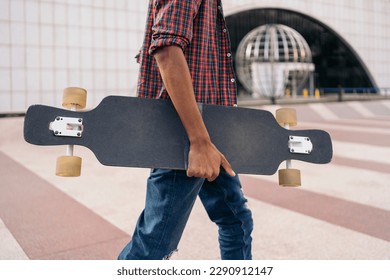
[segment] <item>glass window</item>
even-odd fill
[[[10,48],[5,46],[0,46],[0,67],[9,68],[11,66],[10,61]]]
[[[15,92],[11,95],[12,109],[13,111],[22,112],[25,110],[26,104],[26,94],[23,92]]]
[[[10,85],[11,77],[10,72],[7,68],[6,70],[0,69],[0,91],[5,91],[9,92],[11,87]],[[4,94],[2,93],[0,93],[0,94]]]
[[[26,21],[30,23],[38,23],[39,21],[39,8],[40,2],[38,1],[25,1],[26,13],[25,12]]]
[[[10,19],[9,15],[9,11],[10,9],[9,4],[10,0],[4,0],[0,1],[0,20],[8,20]]]
[[[93,68],[92,53],[90,49],[85,49],[81,50],[81,69],[87,69],[89,70]]]
[[[12,111],[11,102],[11,94],[9,92],[5,93],[6,92],[0,92],[0,112],[7,112],[7,113]]]
[[[67,38],[68,38],[67,33],[67,28],[64,26],[60,26],[56,25],[55,27],[54,25],[54,42],[55,46],[59,47],[60,46],[66,46],[68,41]]]
[[[45,91],[45,90],[53,92],[54,90],[54,75],[52,70],[44,70],[40,72],[41,76],[41,82],[42,90]],[[55,94],[54,92],[53,94]]]
[[[59,48],[55,48],[54,52],[55,62],[55,67],[58,69],[65,69],[67,66],[67,49],[62,47],[57,47]]]
[[[29,87],[28,92],[26,97],[27,101],[26,99],[27,104],[25,105],[29,106],[35,104],[41,104],[41,96],[40,91],[37,91],[31,90]]]
[[[59,4],[56,3],[54,6],[54,20],[56,24],[58,24],[63,25],[67,23],[67,15],[66,17],[67,10],[67,6]]]
[[[26,44],[25,43],[25,31],[24,24],[20,23],[11,23],[11,44],[18,45]]]
[[[55,23],[54,22],[53,13],[54,13],[53,8],[53,4],[48,2],[42,1],[40,1],[40,18],[42,23],[51,24]]]
[[[39,28],[37,24],[36,24],[31,23],[26,25],[26,44],[28,45],[32,45],[36,46],[40,44],[39,39],[40,35]]]
[[[79,69],[71,69],[73,70],[69,71],[68,82],[69,83],[68,86],[70,85],[74,86],[72,85],[76,86],[81,84],[81,74]]]
[[[80,68],[80,50],[78,49],[72,49],[68,50],[68,68],[72,69],[79,68]]]
[[[24,47],[20,47],[16,46],[11,48],[11,59],[12,67],[19,68],[25,67],[26,66],[25,57],[25,49]]]
[[[79,26],[80,24],[80,10],[78,6],[70,5],[68,7],[67,19],[68,25],[73,26]]]
[[[54,63],[53,56],[53,50],[54,49],[45,47],[46,48],[42,48],[41,55],[41,67],[44,68],[53,68],[53,61]]]
[[[26,89],[26,73],[24,69],[12,69],[12,80],[11,78],[12,86],[11,84],[12,91],[25,91]]]
[[[81,78],[81,83],[82,84],[78,85],[88,90],[92,88],[93,88],[94,82],[93,72],[89,71],[86,70],[82,72]]]
[[[28,47],[26,51],[26,59],[27,67],[32,68],[39,68],[40,64],[40,49],[37,47]]]
[[[104,69],[105,67],[105,54],[104,52],[100,50],[96,50],[94,53],[93,57],[94,63],[94,68],[97,69]]]
[[[77,27],[73,27],[73,26],[68,28],[68,34],[67,32],[68,38],[68,42],[67,42],[69,46],[74,47],[79,47],[80,45],[80,35],[79,28]]]
[[[80,25],[85,27],[89,27],[92,26],[92,11],[90,7],[81,7],[80,12]]]
[[[85,48],[92,48],[93,46],[93,42],[92,35],[93,33],[91,28],[87,28],[83,27],[80,31],[80,39],[81,37],[80,47]]]
[[[18,0],[14,0],[10,1],[10,12],[11,18],[9,18],[13,21],[20,21],[18,22],[24,21],[24,5],[22,1]]]
[[[31,70],[27,70],[27,87],[29,91],[32,90],[32,91],[36,90],[40,90],[40,74],[38,70],[32,69]]]
[[[102,29],[95,29],[93,32],[93,44],[95,48],[104,48],[105,44],[104,43],[104,34]]]
[[[43,25],[41,28],[41,35],[40,37],[41,41],[41,45],[46,46],[52,46],[54,43],[54,39],[53,26],[51,25]]]
[[[57,90],[61,90],[65,88],[70,86],[69,82],[68,81],[68,77],[67,70],[57,69],[55,72],[55,87]]]
[[[5,22],[2,22],[0,25],[0,35],[1,33],[0,40],[0,44],[10,44],[10,27],[9,23]]]

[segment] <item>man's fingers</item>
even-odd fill
[[[224,169],[229,175],[233,177],[237,175],[236,174],[233,170],[230,164],[224,156],[222,158],[221,164]]]
[[[188,177],[195,177],[204,178],[211,182],[212,181],[214,181],[219,175],[219,168],[215,169],[208,167],[210,168],[202,168],[200,165],[199,167],[194,169],[189,166],[186,173]]]
[[[193,166],[192,165],[188,165],[187,170],[187,176],[190,177],[197,177],[197,173],[195,169],[191,167]]]
[[[230,164],[224,156],[219,152],[219,160],[214,161],[210,161],[206,159],[199,162],[193,162],[189,163],[187,170],[187,177],[197,177],[204,178],[211,182],[215,180],[219,175],[221,166],[230,176],[234,177],[237,174],[233,170]]]

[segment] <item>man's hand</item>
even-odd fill
[[[205,178],[210,182],[215,180],[218,176],[220,172],[221,165],[227,173],[232,176],[236,175],[231,166],[222,153],[210,142],[206,142],[204,143],[192,143],[190,147],[189,158],[188,163],[187,176],[192,177],[196,177]]]

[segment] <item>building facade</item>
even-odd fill
[[[62,89],[69,86],[78,86],[86,88],[89,92],[87,107],[95,107],[105,95],[135,95],[138,66],[134,58],[141,45],[148,1],[140,0],[0,0],[0,114],[23,113],[29,105],[37,103],[60,106]],[[324,89],[331,88],[369,89],[379,94],[389,94],[390,84],[390,0],[320,0],[316,1],[304,0],[223,0],[224,10],[231,37],[233,51],[237,50],[238,44],[247,33],[258,26],[270,23],[281,23],[297,30],[307,41],[311,49],[316,70],[315,85]]]

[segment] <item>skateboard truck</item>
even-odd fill
[[[81,164],[82,160],[81,157],[74,156],[74,145],[67,145],[67,149],[66,156],[61,156],[57,158],[56,171],[56,176],[69,177],[78,177],[81,173]],[[79,118],[62,117],[60,116],[50,123],[50,130],[52,130],[56,136],[81,137],[83,130],[83,120]],[[70,109],[72,111],[85,108],[86,104],[86,95],[87,93],[85,89],[74,87],[64,88],[63,99],[63,107]]]
[[[278,171],[279,179],[279,185],[286,187],[294,187],[301,186],[301,177],[300,170],[292,168],[291,160],[286,160],[286,169],[281,169]],[[293,136],[289,136],[288,147],[291,153],[295,153],[310,154],[312,150],[313,146],[309,138],[307,137]],[[291,126],[297,125],[297,118],[295,109],[289,108],[282,108],[277,110],[275,118],[280,125],[286,129],[290,129]]]
[[[289,145],[290,153],[301,154],[310,154],[313,148],[313,145],[310,139],[311,138],[306,137],[296,136],[289,136],[288,147]]]
[[[56,136],[80,137],[82,136],[83,128],[83,119],[81,118],[75,118],[65,117],[57,116],[54,121],[50,123],[50,125],[49,129],[53,131]]]

